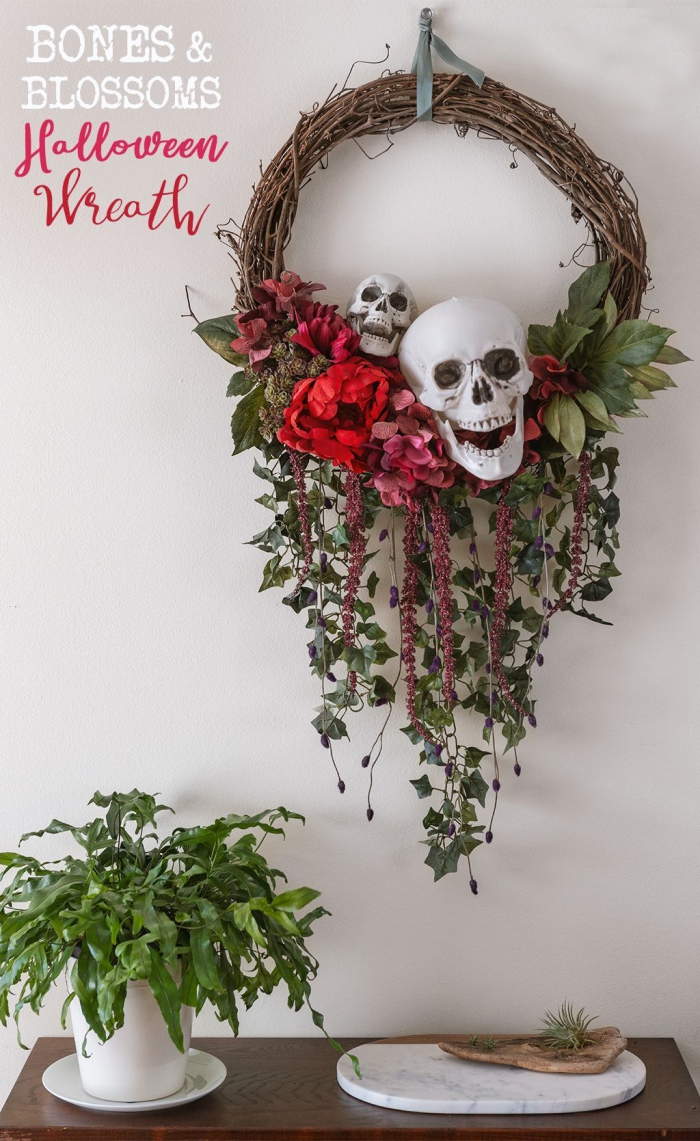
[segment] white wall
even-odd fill
[[[99,18],[89,0],[6,3],[2,106],[5,282],[0,513],[2,517],[1,664],[3,794],[0,798],[0,849],[56,816],[81,821],[94,788],[157,788],[189,823],[220,813],[286,803],[309,817],[275,855],[297,883],[317,885],[334,916],[320,924],[313,948],[323,964],[315,995],[333,1033],[344,1035],[525,1028],[535,1025],[544,1008],[569,997],[633,1035],[675,1035],[689,1064],[700,1077],[698,762],[698,398],[696,365],[677,370],[679,387],[653,404],[648,421],[627,421],[621,442],[622,576],[604,609],[613,629],[564,616],[554,625],[539,685],[538,729],[524,748],[522,779],[506,776],[495,842],[477,857],[480,897],[471,897],[465,874],[432,884],[420,845],[422,808],[409,785],[416,754],[396,731],[377,775],[374,822],[364,819],[365,777],[358,763],[372,732],[364,722],[340,757],[348,790],[342,800],[308,719],[318,696],[306,669],[305,630],[274,592],[257,594],[263,555],[242,543],[266,522],[249,456],[230,458],[226,366],[193,337],[182,313],[187,282],[201,318],[231,308],[230,262],[212,235],[216,222],[243,217],[259,158],[267,162],[294,127],[296,113],[324,96],[356,58],[378,58],[389,41],[394,68],[410,64],[419,0],[197,0],[106,0],[98,6],[101,23],[174,23],[181,61],[190,30],[204,30],[224,96],[217,112],[111,112],[114,134],[216,132],[231,143],[222,161],[189,169],[188,200],[212,205],[197,237],[133,223],[44,227],[34,177],[15,179],[25,114],[20,109],[27,23],[88,24]],[[696,5],[458,2],[439,4],[439,31],[455,49],[503,81],[555,106],[596,151],[624,169],[639,193],[655,286],[651,302],[697,360],[698,15]],[[522,160],[514,172],[507,148],[425,124],[396,139],[393,149],[371,165],[352,144],[338,151],[304,195],[287,265],[328,284],[331,299],[342,303],[356,280],[380,268],[407,275],[422,307],[460,289],[499,296],[530,322],[554,314],[573,272],[559,270],[581,237],[563,200]],[[122,158],[84,169],[101,198],[149,196],[176,164]],[[278,996],[244,1018],[246,1035],[313,1034],[307,1015],[292,1016]],[[0,1030],[0,1101],[23,1061],[11,1028]],[[24,1017],[25,1040],[58,1032],[59,995],[39,1018]],[[56,113],[57,133],[74,135],[82,113]],[[54,186],[68,167],[57,159]]]

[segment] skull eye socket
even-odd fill
[[[439,388],[444,389],[451,388],[457,386],[462,379],[465,373],[465,366],[463,362],[455,359],[451,359],[438,363],[433,370],[433,376],[435,383]]]
[[[483,364],[486,372],[496,380],[508,380],[515,376],[520,370],[520,360],[512,349],[493,349],[484,356]]]
[[[394,292],[390,295],[389,300],[391,305],[396,311],[403,312],[407,309],[408,303],[407,297],[399,292]]]
[[[381,290],[376,286],[368,286],[363,291],[361,295],[361,300],[364,302],[375,302],[381,295]]]

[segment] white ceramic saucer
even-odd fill
[[[182,1088],[172,1095],[152,1101],[134,1102],[113,1102],[96,1098],[84,1091],[80,1079],[77,1055],[73,1053],[57,1061],[47,1068],[42,1079],[44,1087],[52,1094],[62,1100],[79,1107],[97,1111],[116,1112],[154,1111],[190,1103],[203,1097],[220,1086],[226,1078],[226,1068],[220,1060],[202,1051],[190,1049],[185,1082]]]

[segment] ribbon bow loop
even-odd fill
[[[432,29],[433,11],[429,8],[423,8],[420,13],[418,22],[419,28],[419,38],[410,73],[417,75],[417,121],[432,120],[433,80],[432,49],[434,49],[443,61],[466,75],[479,87],[483,85],[485,72],[457,56],[442,39],[435,35]]]

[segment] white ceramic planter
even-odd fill
[[[165,1022],[147,981],[139,980],[128,983],[124,1014],[124,1024],[107,1043],[101,1043],[89,1028],[76,997],[71,1004],[70,1010],[82,1085],[87,1093],[104,1100],[125,1102],[155,1100],[176,1093],[184,1085],[192,1027],[193,1007],[182,1007],[181,1016],[185,1053],[181,1054],[171,1040]],[[83,1041],[87,1033],[87,1059],[82,1052]]]

